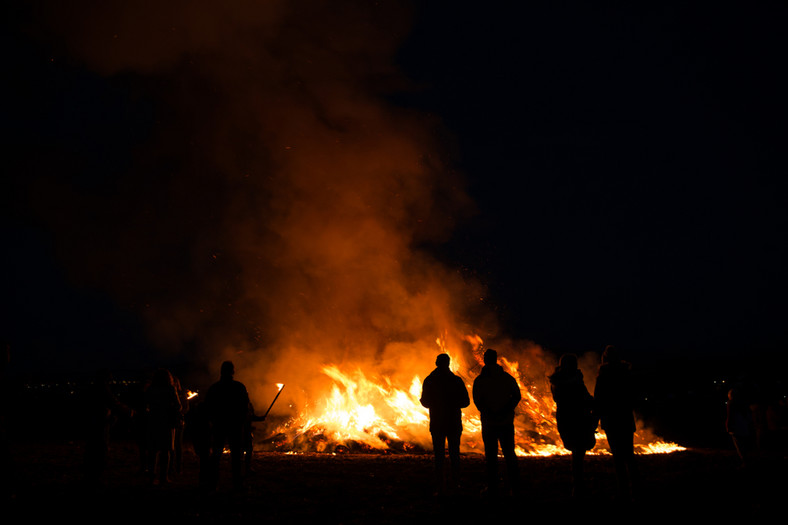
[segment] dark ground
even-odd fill
[[[628,519],[653,521],[674,518],[703,517],[705,522],[736,517],[763,518],[785,517],[786,459],[764,459],[751,469],[739,469],[736,456],[729,450],[692,450],[666,455],[638,456],[643,478],[642,496],[628,508],[620,508],[614,503],[614,479],[610,457],[588,457],[587,465],[591,498],[581,505],[569,499],[569,468],[568,457],[520,458],[519,462],[525,483],[522,492],[495,502],[482,496],[484,466],[481,456],[464,456],[464,484],[456,495],[442,499],[432,496],[432,458],[428,455],[289,455],[278,453],[256,453],[245,493],[232,492],[228,461],[224,464],[219,490],[209,496],[198,491],[198,462],[193,453],[186,456],[184,472],[166,486],[151,486],[138,472],[137,454],[132,442],[113,442],[105,486],[87,489],[81,478],[82,448],[80,442],[35,442],[13,443],[11,451],[15,472],[12,497],[4,506],[4,517],[12,517],[11,523],[49,518],[130,522],[147,519],[166,519],[181,522],[247,521],[341,523],[420,523],[438,519],[443,523],[450,519],[459,523],[487,522],[497,516],[523,521],[539,518],[581,517],[590,522],[600,521],[610,512],[623,513]]]
[[[291,523],[310,520],[321,524],[384,523],[422,523],[440,519],[441,525],[453,519],[457,523],[493,523],[495,516],[530,523],[535,517],[554,521],[563,517],[598,523],[614,511],[633,521],[657,522],[686,517],[702,518],[704,523],[743,518],[785,521],[788,478],[787,445],[743,470],[724,431],[724,394],[726,390],[694,377],[693,384],[702,385],[679,395],[649,395],[650,403],[641,415],[661,438],[689,447],[686,452],[638,457],[644,483],[638,500],[626,509],[615,505],[615,479],[611,457],[587,457],[586,467],[591,497],[581,504],[571,500],[569,457],[519,458],[524,487],[520,494],[494,502],[480,495],[484,485],[484,462],[480,455],[463,456],[463,484],[456,496],[440,499],[433,496],[431,455],[393,454],[292,455],[270,452],[255,452],[252,472],[247,479],[247,492],[232,492],[228,458],[222,466],[222,478],[218,492],[206,496],[198,490],[198,461],[188,445],[182,474],[165,487],[149,485],[140,473],[132,422],[123,416],[114,426],[105,486],[88,489],[82,478],[83,443],[78,414],[81,400],[73,383],[9,389],[6,418],[12,469],[1,469],[11,482],[10,497],[5,493],[0,522],[13,524],[45,519],[117,522],[170,519],[185,523],[249,520]],[[683,392],[679,385],[654,392]],[[122,399],[133,400],[117,385]]]

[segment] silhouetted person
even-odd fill
[[[249,401],[247,416],[244,424],[243,439],[243,451],[245,471],[247,474],[252,472],[253,443],[254,439],[254,429],[253,422],[265,421],[265,416],[256,416],[254,410],[253,404]]]
[[[508,486],[512,490],[517,489],[519,484],[518,467],[514,439],[514,412],[521,399],[521,393],[516,380],[497,363],[497,352],[489,348],[484,354],[484,365],[480,374],[473,383],[473,400],[480,413],[487,471],[488,490],[494,494],[498,491],[498,447],[499,443],[506,462]]]
[[[462,431],[461,410],[469,405],[470,401],[466,387],[462,379],[450,371],[450,358],[448,354],[439,354],[435,360],[436,368],[424,379],[420,401],[423,406],[429,409],[430,421],[429,427],[432,439],[435,462],[435,474],[438,493],[442,493],[445,486],[444,466],[446,446],[447,441],[451,468],[451,484],[454,489],[459,483],[460,439]]]
[[[635,398],[635,389],[629,364],[622,360],[616,348],[609,345],[604,351],[594,393],[595,404],[600,420],[601,425],[606,434],[613,458],[617,475],[619,496],[625,500],[630,499],[638,484],[638,472],[634,454],[634,433],[636,429],[634,416]]]
[[[199,485],[201,489],[208,491],[213,487],[213,478],[211,470],[211,441],[212,437],[211,432],[211,425],[204,402],[199,401],[190,403],[190,408],[186,415],[185,432],[186,438],[192,445],[194,451],[198,458],[199,464]]]
[[[185,426],[185,417],[189,409],[189,402],[187,393],[183,388],[179,378],[173,376],[173,385],[180,403],[180,408],[177,419],[174,434],[174,442],[173,457],[170,466],[170,474],[181,474],[183,465],[183,450]]]
[[[553,398],[556,403],[556,418],[558,431],[564,447],[572,453],[572,464],[573,496],[580,497],[585,493],[583,460],[586,452],[595,446],[595,431],[598,424],[598,419],[594,410],[594,400],[585,385],[582,372],[578,368],[577,356],[570,354],[565,354],[561,358],[555,372],[549,377],[551,390]]]
[[[91,484],[100,484],[104,481],[103,477],[106,467],[109,448],[111,426],[116,421],[119,414],[131,412],[126,406],[120,403],[110,388],[111,374],[108,370],[103,369],[98,372],[94,381],[87,389],[85,403],[85,449],[84,454],[85,480]]]
[[[739,390],[735,388],[728,391],[728,400],[726,406],[726,430],[731,437],[742,466],[747,466],[750,462],[755,440],[755,426],[752,412],[749,405]]]
[[[226,443],[230,448],[233,485],[236,490],[241,489],[243,485],[242,472],[242,460],[245,424],[247,419],[250,401],[246,387],[241,383],[233,379],[234,375],[234,366],[232,362],[226,360],[221,367],[221,375],[220,380],[212,385],[207,392],[204,400],[206,413],[211,426],[211,433],[210,488],[214,489],[218,484],[220,460]]]
[[[171,462],[173,457],[175,430],[181,415],[181,405],[170,372],[165,369],[158,369],[154,374],[150,385],[145,393],[145,405],[148,418],[147,423],[148,447],[150,455],[149,473],[152,482],[166,484],[169,480],[168,476]]]

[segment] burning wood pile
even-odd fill
[[[384,373],[358,365],[341,366],[323,365],[319,372],[328,380],[326,390],[306,399],[300,407],[292,404],[268,418],[255,444],[255,450],[297,453],[422,453],[431,450],[428,410],[420,404],[422,379],[431,369],[427,366],[413,375],[408,384]],[[515,419],[516,453],[521,456],[544,456],[570,454],[563,447],[556,428],[555,407],[546,378],[549,367],[547,362],[532,357],[511,360],[501,356],[500,363],[518,382],[522,395]],[[439,350],[451,354],[452,371],[461,377],[470,391],[472,382],[481,369],[482,341],[478,339],[477,345],[470,353],[469,364],[458,352],[452,355],[439,338]],[[472,402],[463,412],[463,430],[461,448],[462,452],[483,454],[479,414]],[[643,454],[665,453],[684,449],[678,445],[662,441],[642,427],[635,435],[636,452]],[[609,454],[606,436],[600,427],[597,434],[597,444],[591,454]],[[586,375],[586,382],[594,380]]]

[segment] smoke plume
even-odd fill
[[[469,312],[484,292],[455,271],[437,263],[430,251],[449,235],[457,219],[473,211],[460,179],[444,162],[435,138],[440,121],[389,102],[395,94],[414,88],[395,66],[397,49],[407,34],[410,13],[400,3],[336,2],[186,2],[144,3],[84,1],[46,6],[39,15],[48,21],[46,36],[66,59],[82,64],[125,100],[123,112],[138,111],[152,115],[130,146],[118,146],[128,157],[127,164],[94,166],[82,156],[69,163],[71,172],[50,179],[42,192],[41,207],[56,219],[63,255],[77,281],[111,292],[119,302],[140,312],[157,347],[173,353],[190,352],[214,374],[222,358],[236,359],[239,377],[256,386],[292,381],[306,388],[323,363],[374,363],[376,369],[391,375],[431,369],[439,336],[460,349]],[[259,396],[270,398],[270,391],[261,386]],[[488,322],[477,316],[474,325]]]

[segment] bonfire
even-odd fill
[[[301,453],[311,452],[336,454],[349,452],[408,453],[425,453],[431,449],[428,411],[420,403],[422,378],[432,370],[428,367],[413,375],[407,383],[360,364],[323,364],[319,372],[328,380],[324,391],[306,397],[301,407],[290,403],[267,421],[265,431],[259,434],[255,450]],[[562,445],[555,423],[555,405],[546,380],[548,365],[544,360],[534,361],[533,355],[522,360],[501,355],[499,362],[518,382],[522,395],[515,417],[516,453],[520,456],[546,456],[571,454]],[[469,391],[482,366],[483,343],[479,336],[468,336],[463,339],[472,346],[470,352],[448,349],[444,339],[439,338],[431,359],[439,352],[450,353],[453,372],[463,379]],[[460,450],[467,454],[484,454],[479,414],[472,402],[463,412],[463,430]],[[640,423],[635,438],[637,454],[667,453],[685,449],[678,444],[662,441]],[[604,430],[597,433],[597,444],[590,454],[610,454]],[[276,400],[282,391],[282,383],[277,384]],[[463,353],[472,356],[468,363]],[[585,374],[588,385],[590,374]]]

